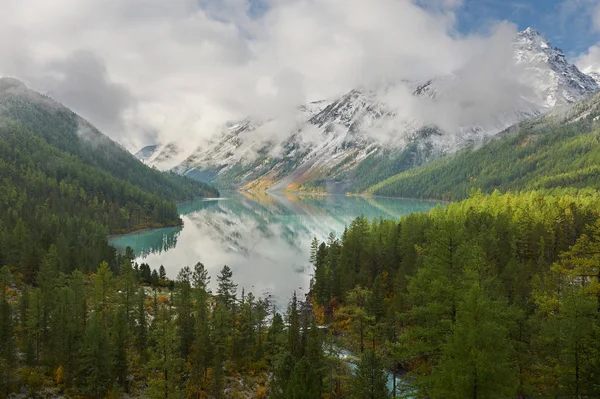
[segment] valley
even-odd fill
[[[1,13],[0,76],[0,398],[183,399],[590,399],[600,397],[600,8],[594,1],[495,2],[489,1],[302,0],[87,2],[24,0],[7,4]]]
[[[374,186],[393,176],[419,167],[469,148],[476,147],[493,137],[500,137],[505,130],[518,123],[570,105],[585,99],[600,89],[595,80],[567,61],[564,54],[536,31],[530,28],[517,34],[512,45],[512,56],[516,65],[506,73],[519,74],[526,82],[515,92],[507,92],[505,101],[495,100],[492,92],[469,91],[463,101],[462,86],[468,84],[469,78],[466,71],[421,82],[405,81],[382,88],[353,90],[335,100],[314,102],[300,107],[294,118],[282,120],[275,117],[265,121],[248,120],[233,124],[212,135],[211,141],[198,147],[192,154],[186,154],[183,146],[172,143],[148,146],[136,155],[147,164],[205,181],[213,182],[221,188],[280,192],[295,191],[340,193],[375,192]],[[432,107],[442,113],[452,110],[456,119],[450,124],[431,115],[420,115],[419,108]],[[406,105],[410,110],[400,109],[385,103],[386,99],[409,96]],[[457,107],[456,101],[483,103],[468,112]],[[288,129],[290,133],[282,135],[280,129]],[[387,189],[383,195],[397,195]],[[277,137],[283,141],[271,140],[269,136]],[[195,147],[185,143],[188,151]],[[412,196],[404,191],[401,196]]]

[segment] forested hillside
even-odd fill
[[[158,195],[167,200],[180,201],[200,196],[216,196],[218,191],[204,183],[184,178],[173,173],[164,173],[146,166],[118,144],[108,138],[88,122],[52,99],[27,88],[24,84],[17,80],[9,78],[0,78],[0,116],[23,125],[30,132],[57,149],[74,156],[86,165],[100,169],[118,179],[126,181],[148,193]]]
[[[166,280],[163,269],[151,273],[148,265],[132,264],[133,253],[129,251],[121,258],[115,273],[104,262],[95,274],[85,274],[78,271],[68,274],[60,273],[60,264],[53,247],[45,257],[35,287],[28,286],[6,266],[0,269],[0,397],[20,394],[26,397],[48,396],[99,398],[139,397],[150,398],[266,398],[321,398],[321,393],[339,390],[342,383],[346,393],[350,383],[367,387],[361,379],[351,377],[349,366],[335,356],[329,356],[324,350],[324,333],[317,326],[309,308],[293,297],[284,319],[266,298],[256,298],[250,293],[238,292],[231,270],[225,265],[217,277],[217,290],[213,295],[209,288],[210,277],[202,264],[183,268],[175,281]],[[383,369],[379,367],[378,372],[386,384]],[[331,396],[341,398],[347,395]]]
[[[400,373],[407,373],[418,393],[417,398],[600,398],[600,269],[600,198],[599,194],[550,196],[531,192],[522,194],[495,194],[488,196],[476,193],[468,200],[438,208],[429,214],[413,214],[398,221],[356,219],[339,240],[332,236],[327,243],[313,242],[313,261],[316,267],[312,292],[320,314],[358,352],[375,349],[389,367]]]
[[[551,192],[568,187],[575,189],[600,189],[600,121],[600,94],[592,98],[565,109],[559,109],[546,116],[525,122],[506,131],[500,139],[491,140],[476,147],[433,162],[425,166],[403,172],[371,187],[367,191],[375,195],[449,199],[459,200],[467,197],[471,188],[479,188],[488,193],[494,190],[546,190]]]
[[[473,194],[470,199],[396,221],[356,219],[339,239],[332,235],[325,243],[313,242],[311,261],[316,269],[307,303],[293,296],[285,314],[274,311],[271,301],[237,290],[231,270],[225,266],[216,278],[216,292],[211,294],[208,274],[203,264],[182,268],[175,281],[167,279],[163,268],[151,271],[150,265],[134,263],[132,251],[114,257],[114,265],[102,263],[96,273],[64,272],[57,248],[53,244],[43,258],[34,282],[29,285],[15,266],[4,266],[0,273],[0,395],[43,393],[52,396],[182,398],[346,398],[363,399],[399,397],[436,398],[594,398],[600,396],[599,359],[600,339],[600,195],[550,196],[532,192],[520,194]],[[384,370],[401,377],[392,383]]]
[[[174,201],[219,194],[216,190],[200,182],[148,168],[85,121],[61,105],[28,89],[20,82],[10,79],[0,79],[0,197],[0,265],[11,265],[28,283],[35,280],[41,261],[54,244],[59,258],[62,272],[69,273],[76,269],[93,271],[103,260],[115,267],[115,252],[107,243],[107,234],[130,231],[143,228],[181,224]],[[82,135],[82,128],[88,133]]]

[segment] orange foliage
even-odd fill
[[[257,392],[257,399],[262,399],[266,398],[267,394],[267,390],[265,386],[259,386]]]
[[[57,385],[59,385],[63,384],[65,380],[64,375],[64,371],[62,365],[59,365],[55,373],[55,381]]]

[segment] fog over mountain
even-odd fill
[[[37,0],[4,1],[0,20],[0,74],[20,78],[32,88],[50,95],[89,119],[106,133],[134,151],[145,145],[174,141],[182,144],[203,139],[225,123],[245,118],[264,119],[287,114],[293,115],[296,107],[314,100],[336,97],[356,87],[381,87],[403,80],[419,80],[448,74],[477,63],[477,85],[496,85],[506,66],[495,62],[489,56],[507,51],[517,28],[509,23],[493,23],[484,34],[460,35],[456,28],[456,10],[461,1],[433,0],[420,1],[372,0],[368,5],[362,0],[269,0],[259,14],[255,0],[178,0],[167,2],[161,0],[97,1],[57,0],[50,3]],[[402,105],[407,93],[395,93],[395,101]],[[517,83],[505,87],[520,91]]]
[[[418,82],[441,76],[462,74],[464,83],[459,91],[470,96],[469,104],[457,102],[460,115],[472,104],[501,109],[513,101],[511,93],[525,93],[530,89],[505,61],[518,28],[509,22],[495,21],[469,35],[459,32],[456,13],[466,4],[460,0],[373,0],[366,3],[361,0],[177,0],[166,2],[161,0],[99,1],[57,0],[50,3],[37,0],[6,1],[0,16],[0,75],[18,77],[31,88],[50,95],[90,120],[102,130],[134,152],[146,145],[174,142],[191,153],[199,144],[210,139],[223,125],[245,119],[266,120],[276,118],[286,125],[259,139],[281,139],[296,122],[296,107],[316,100],[335,99],[353,89],[385,90],[386,102],[398,112],[427,112],[449,124],[460,124],[462,120],[454,118],[456,109],[432,109],[415,106],[411,93],[404,89],[389,89],[404,80]],[[599,64],[593,47],[589,53],[578,58],[578,65],[591,73]]]

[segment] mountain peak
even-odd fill
[[[531,27],[529,27],[524,30],[525,31],[519,32],[519,35],[526,36],[541,36],[538,31],[537,31]]]
[[[515,39],[515,44],[519,46],[534,47],[545,49],[550,49],[552,48],[549,40],[544,37],[537,31],[530,27],[525,30],[518,33]]]

